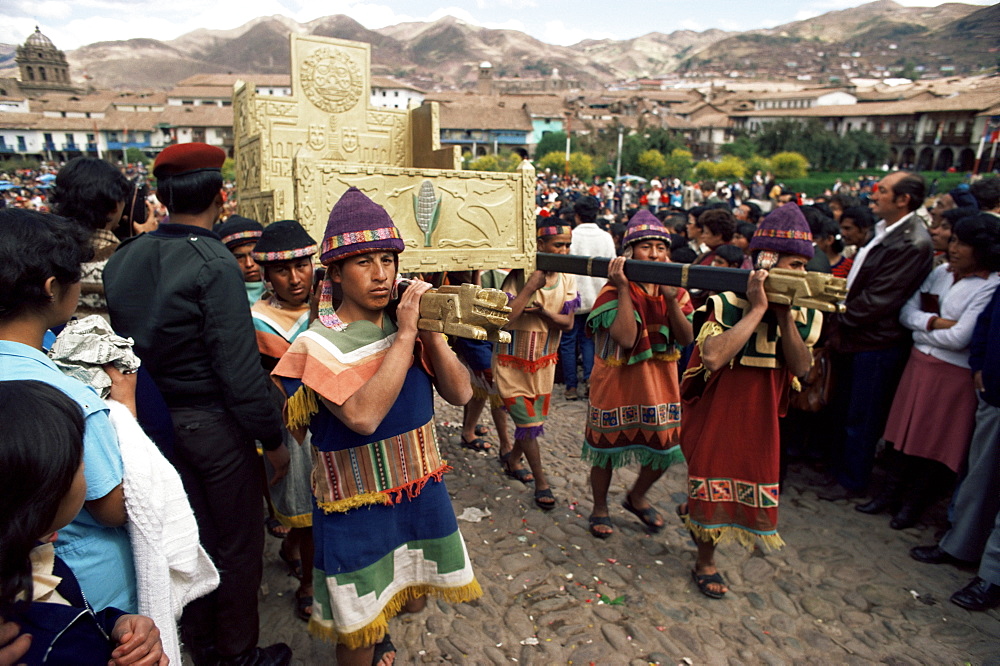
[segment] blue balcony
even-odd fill
[[[98,147],[96,143],[87,143],[86,145],[86,149],[88,153],[93,152],[91,153],[95,153],[98,151]]]
[[[65,143],[63,150],[66,151],[79,152],[80,148],[77,144],[73,143]]]
[[[45,141],[43,144],[43,148],[44,150],[53,151],[57,150],[55,143],[50,141]]]
[[[121,150],[130,148],[143,149],[151,147],[151,141],[130,141],[126,142],[118,141],[108,141],[108,150]]]

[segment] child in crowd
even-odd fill
[[[268,371],[272,370],[297,336],[308,328],[313,280],[312,256],[317,252],[317,244],[299,223],[293,220],[273,222],[264,230],[251,251],[251,259],[261,268],[266,297],[259,300],[250,308],[263,366]],[[295,594],[296,616],[308,622],[313,602],[313,582],[312,495],[310,478],[312,461],[308,430],[301,428],[294,431],[285,430],[283,434],[290,458],[288,472],[281,478],[271,482],[269,490],[275,517],[289,531],[278,554],[301,584]],[[274,477],[274,468],[264,456],[268,479]],[[284,398],[275,387],[275,399],[284,404]]]
[[[756,225],[748,222],[741,222],[737,224],[736,231],[733,236],[731,244],[741,249],[744,254],[749,256],[750,252],[749,248],[749,244],[756,230]]]
[[[567,330],[573,325],[575,309],[580,301],[574,276],[560,273],[535,270],[526,280],[521,269],[509,274],[502,287],[511,297],[508,329],[513,337],[510,343],[497,345],[494,357],[494,374],[501,397],[516,426],[513,449],[501,458],[506,474],[524,483],[535,481],[534,500],[537,506],[546,511],[554,508],[556,503],[543,469],[537,438],[543,434],[553,385],[561,331]],[[539,252],[568,254],[572,238],[569,225],[549,225],[542,221],[537,228],[537,248]],[[527,473],[520,464],[522,455],[527,459],[532,474]]]
[[[743,252],[735,245],[730,244],[718,247],[712,260],[711,266],[718,267],[741,268],[743,264],[745,256]]]
[[[37,380],[0,381],[0,419],[4,424],[4,435],[0,444],[0,528],[0,617],[16,623],[31,639],[27,654],[18,662],[91,665],[139,664],[165,666],[169,661],[163,652],[158,630],[151,619],[110,607],[95,612],[84,596],[71,569],[54,553],[55,532],[68,524],[83,508],[87,487],[83,465],[84,415],[77,403],[58,389]]]
[[[637,479],[621,505],[637,516],[651,532],[659,532],[664,521],[647,500],[646,493],[672,463],[683,459],[679,444],[681,425],[680,397],[677,364],[682,346],[693,342],[690,299],[685,289],[630,281],[623,275],[626,258],[647,261],[669,262],[669,232],[656,218],[643,209],[632,218],[624,239],[625,255],[611,260],[608,284],[600,291],[588,320],[589,331],[595,336],[595,363],[582,458],[592,463],[590,478],[595,505],[589,520],[590,533],[603,540],[613,533],[606,500],[614,469],[636,461],[642,465]]]

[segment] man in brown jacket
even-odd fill
[[[848,295],[845,301],[846,311],[835,318],[836,384],[834,403],[839,424],[843,427],[839,444],[835,441],[834,466],[837,481],[851,493],[862,493],[867,487],[877,444],[882,435],[889,409],[911,345],[910,333],[899,323],[899,313],[906,301],[921,284],[932,268],[933,251],[929,234],[923,222],[914,212],[923,204],[926,186],[920,175],[897,171],[881,179],[872,198],[872,207],[880,221],[876,224],[874,237],[858,251],[848,278]],[[862,505],[877,513],[887,508]]]

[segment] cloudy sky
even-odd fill
[[[407,21],[432,21],[448,14],[483,27],[517,29],[550,44],[570,45],[586,38],[629,39],[653,31],[667,33],[679,29],[703,30],[711,28],[742,30],[769,27],[865,3],[860,0],[770,0],[766,3],[741,0],[624,0],[609,2],[583,0],[443,0],[447,5],[431,0],[215,0],[0,0],[0,43],[21,44],[37,25],[60,49],[69,50],[92,42],[142,37],[169,40],[199,28],[233,29],[256,17],[280,14],[304,23],[325,15],[347,14],[371,30]],[[937,5],[935,0],[895,0],[904,5]],[[970,4],[995,4],[998,0],[971,0]]]

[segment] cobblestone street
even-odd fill
[[[710,600],[699,593],[690,577],[695,548],[673,512],[684,496],[685,465],[671,467],[649,496],[667,522],[667,529],[652,537],[619,505],[636,469],[616,472],[610,500],[615,534],[604,542],[589,536],[586,519],[590,511],[589,468],[578,458],[587,401],[566,402],[558,385],[541,450],[559,504],[548,514],[533,507],[531,488],[504,477],[494,455],[476,453],[457,446],[461,410],[438,402],[438,430],[443,454],[455,468],[446,478],[457,515],[471,507],[490,514],[479,522],[459,521],[485,595],[476,603],[453,606],[431,602],[422,614],[398,617],[389,624],[399,664],[451,662],[469,664],[870,664],[1000,664],[1000,612],[971,613],[947,601],[950,595],[968,582],[976,571],[916,563],[906,553],[914,545],[932,544],[944,521],[944,503],[931,510],[922,525],[903,531],[890,530],[887,516],[865,516],[853,510],[853,500],[823,500],[822,476],[805,465],[792,465],[781,498],[780,530],[788,545],[778,553],[749,552],[733,544],[721,547],[716,560],[731,590],[723,601]],[[292,610],[295,583],[277,557],[278,540],[268,538],[261,612],[262,645],[281,640],[292,646],[297,664],[334,664],[333,647],[311,638]]]

